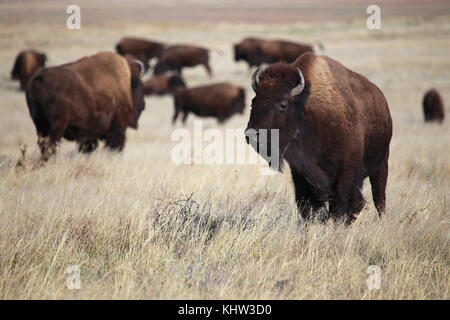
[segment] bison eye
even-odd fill
[[[286,102],[282,102],[278,104],[277,105],[277,106],[279,110],[279,111],[283,112],[287,110],[288,106],[288,103]]]

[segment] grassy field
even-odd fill
[[[288,1],[286,7],[271,9],[269,1],[263,1],[258,9],[262,16],[251,15],[251,1],[213,7],[205,1],[191,1],[187,3],[174,1],[171,7],[160,1],[147,7],[134,1],[106,3],[93,7],[81,0],[82,30],[72,31],[65,29],[65,2],[0,2],[0,229],[0,299],[7,299],[198,299],[450,299],[450,219],[450,128],[448,120],[441,125],[424,124],[421,103],[424,92],[432,86],[438,89],[450,109],[450,4],[442,1],[432,5],[415,2],[403,11],[394,6],[382,12],[382,30],[370,31],[365,26],[365,7],[351,2],[337,10],[335,5],[318,7],[305,2]],[[23,94],[9,76],[15,56],[20,49],[31,47],[47,52],[52,66],[102,50],[111,50],[123,35],[148,37],[172,43],[183,42],[199,44],[210,48],[214,76],[210,80],[201,66],[184,72],[188,86],[227,80],[247,88],[247,106],[253,96],[250,84],[251,71],[242,63],[236,64],[232,59],[231,44],[248,35],[283,38],[309,42],[323,41],[326,54],[366,76],[381,88],[389,103],[394,125],[387,196],[387,215],[380,221],[373,204],[368,183],[362,189],[368,203],[353,226],[302,222],[297,215],[289,169],[272,176],[261,175],[258,165],[176,165],[171,162],[170,151],[175,145],[170,138],[173,130],[183,126],[170,124],[174,106],[171,97],[148,98],[137,131],[129,130],[124,152],[117,154],[101,148],[88,156],[78,154],[75,144],[63,140],[54,157],[41,167],[34,167],[38,154],[36,133]],[[71,291],[67,286],[67,268],[73,265],[80,267],[81,289]],[[218,128],[223,132],[228,128],[245,129],[250,113],[248,106],[244,114],[236,116]],[[381,268],[381,289],[369,290],[366,284],[370,264]],[[21,156],[19,144],[27,144],[24,166],[15,166]],[[298,13],[298,20],[282,21],[283,11]],[[215,120],[207,119],[202,123],[205,128],[219,127]],[[205,12],[209,18],[190,20],[194,12]],[[195,117],[190,115],[185,127],[192,132]],[[145,10],[158,12],[146,18]],[[192,10],[183,15],[183,4]],[[258,17],[265,17],[270,23],[265,24]]]

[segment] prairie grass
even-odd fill
[[[440,125],[424,124],[420,102],[426,89],[436,87],[442,94],[445,102],[450,102],[450,21],[447,15],[428,20],[418,18],[385,20],[381,31],[367,31],[364,21],[315,23],[307,22],[274,25],[204,22],[156,24],[128,21],[91,24],[78,32],[44,23],[34,24],[23,19],[12,25],[16,4],[0,4],[4,9],[0,26],[0,201],[0,299],[362,299],[449,299],[450,173],[450,127],[447,121]],[[33,47],[48,52],[52,66],[101,50],[110,50],[122,35],[133,35],[164,40],[197,43],[214,49],[211,55],[214,77],[210,80],[202,68],[187,69],[184,75],[189,86],[226,80],[247,88],[247,106],[251,101],[250,72],[244,64],[232,62],[231,44],[248,34],[323,42],[327,54],[366,76],[381,88],[389,103],[394,125],[387,196],[387,215],[380,220],[373,205],[368,182],[362,188],[367,204],[356,223],[349,228],[339,224],[306,223],[297,216],[289,170],[270,176],[263,176],[256,165],[174,165],[170,159],[171,133],[182,125],[170,123],[173,110],[171,97],[146,98],[147,108],[142,114],[137,131],[128,130],[126,148],[120,155],[101,148],[90,155],[77,154],[74,143],[63,141],[54,157],[43,166],[35,166],[38,155],[35,130],[29,115],[23,94],[8,77],[16,53],[24,47]],[[66,269],[73,264],[81,268],[81,290],[68,290]],[[370,264],[381,268],[381,289],[369,290],[366,284]],[[243,116],[236,116],[220,128],[245,128],[250,112],[248,107]],[[52,6],[44,6],[35,11],[33,20],[53,14]],[[217,121],[206,119],[203,127],[217,128]],[[185,128],[192,130],[194,117],[190,115]],[[25,157],[21,156],[19,144],[27,144]]]

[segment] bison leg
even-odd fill
[[[334,192],[333,199],[329,203],[329,211],[334,220],[343,220],[347,224],[351,224],[358,216],[364,207],[365,201],[361,191],[363,180],[359,175],[348,174],[340,179]]]
[[[388,174],[388,156],[387,154],[379,168],[374,174],[370,175],[370,180],[372,191],[373,200],[380,217],[384,214],[386,202],[386,198],[385,191],[387,182]]]
[[[67,121],[61,121],[57,118],[51,122],[52,124],[46,137],[38,133],[38,144],[40,149],[41,155],[41,160],[47,161],[49,157],[55,153],[57,144],[63,136],[67,127]]]
[[[183,124],[185,124],[188,114],[188,113],[185,109],[182,120]]]
[[[313,188],[307,180],[300,174],[292,170],[292,177],[295,189],[295,196],[298,209],[301,215],[305,219],[311,218],[311,210],[316,211],[324,206],[324,202],[319,200],[314,194]]]
[[[212,77],[212,70],[210,66],[209,65],[208,61],[207,61],[204,63],[203,64],[207,71],[210,77]]]
[[[85,140],[87,141],[80,142],[79,145],[79,152],[85,153],[89,153],[95,150],[98,146],[98,141],[96,140]]]
[[[123,148],[125,143],[125,137],[126,123],[125,125],[121,124],[121,122],[114,119],[111,124],[110,128],[106,136],[106,141],[105,145],[110,148],[113,149],[117,149],[121,152]]]

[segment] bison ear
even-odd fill
[[[259,82],[258,75],[260,70],[259,68],[253,73],[252,78],[252,87],[255,93],[256,93]]]
[[[298,71],[299,77],[299,82],[296,87],[294,87],[291,91],[291,96],[293,97],[298,95],[303,91],[305,84],[305,80],[303,75],[301,71],[297,66],[296,69]]]

